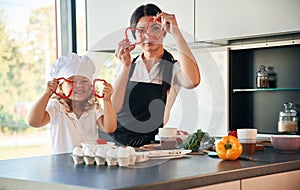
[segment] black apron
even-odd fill
[[[148,144],[155,140],[155,136],[158,132],[158,128],[162,127],[163,125],[164,114],[167,97],[167,93],[170,88],[170,85],[172,77],[173,64],[175,61],[170,53],[165,50],[162,59],[159,64],[160,72],[162,75],[162,84],[158,84],[139,82],[129,81],[132,75],[136,65],[135,61],[137,57],[132,61],[132,64],[128,79],[123,105],[121,109],[117,114],[118,123],[116,131],[112,135],[118,145],[125,145],[137,147],[146,144]]]

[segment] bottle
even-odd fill
[[[293,103],[289,102],[288,102],[284,104],[284,110],[279,113],[278,126],[278,132],[283,133],[289,133],[293,134],[297,133],[298,129],[298,120],[297,113],[293,108]]]
[[[269,76],[267,71],[266,70],[264,65],[261,65],[258,72],[256,72],[256,87],[259,88],[269,88]]]
[[[273,66],[269,66],[267,67],[268,69],[267,73],[268,71],[269,81],[269,88],[276,88],[277,86],[277,74],[274,70],[274,67]]]

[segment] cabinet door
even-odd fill
[[[88,51],[109,50],[113,50],[117,45],[119,41],[125,37],[124,32],[125,28],[129,26],[129,22],[131,14],[138,6],[149,3],[148,1],[134,0],[127,1],[113,0],[87,0],[86,3],[87,8],[86,12],[87,24],[87,45]],[[152,0],[151,3],[153,3],[160,7],[162,11],[173,14],[175,14],[179,25],[185,37],[188,42],[192,42],[194,39],[194,0],[163,0],[165,1],[157,0]],[[165,43],[168,44],[172,44],[172,38],[171,40],[168,34]]]
[[[227,182],[213,185],[212,185],[196,188],[188,189],[191,190],[240,190],[240,181],[238,180],[236,181]]]
[[[250,1],[230,0],[225,1],[223,0],[197,0],[195,3],[195,21],[196,25],[195,30],[196,35],[195,40],[202,41],[216,41],[224,39],[228,40],[232,39],[261,36],[265,35],[276,34],[299,31],[300,29],[299,21],[300,15],[300,0],[289,0],[288,3],[284,0],[254,0]]]
[[[293,171],[289,172],[279,173],[271,175],[261,176],[263,177],[257,177],[241,180],[241,184],[242,190],[251,190],[255,189],[259,190],[260,189],[269,190],[282,189],[295,190],[299,190],[300,184],[300,179],[299,181],[300,175],[300,170],[296,170],[298,171]]]

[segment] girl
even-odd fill
[[[47,83],[47,88],[43,94],[34,105],[28,115],[28,123],[33,127],[42,127],[49,123],[52,142],[52,147],[53,153],[57,153],[72,152],[73,148],[83,142],[96,142],[98,135],[97,127],[108,133],[113,133],[116,128],[116,115],[113,109],[110,97],[114,91],[110,83],[104,83],[103,98],[104,110],[100,107],[98,99],[94,96],[92,86],[93,76],[96,69],[92,61],[86,56],[79,56],[73,53],[68,56],[59,58],[53,65],[52,70],[50,74],[53,79]],[[50,99],[54,92],[57,94],[54,99]],[[56,79],[61,78],[61,80]]]

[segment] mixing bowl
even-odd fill
[[[295,153],[300,147],[300,136],[298,135],[275,135],[271,136],[271,142],[274,148],[280,152],[281,153]]]

